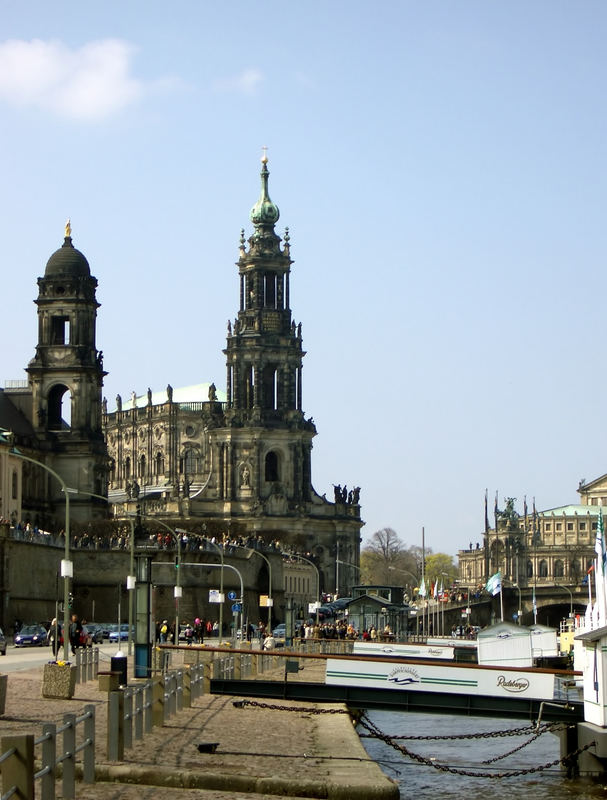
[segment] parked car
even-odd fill
[[[113,630],[110,630],[109,637],[109,642],[127,641],[129,637],[128,635],[129,627],[127,623],[122,623],[119,628],[117,624],[113,626]]]
[[[7,642],[3,632],[1,628],[0,629],[0,655],[6,655],[7,647]]]
[[[47,631],[42,625],[27,625],[22,627],[18,633],[14,637],[14,643],[16,647],[29,646],[43,646],[47,644]]]
[[[103,629],[98,625],[94,623],[88,623],[83,627],[83,631],[90,637],[91,644],[103,643],[104,637],[103,633]]]
[[[272,634],[275,639],[281,638],[285,638],[286,634],[286,623],[280,623],[273,629]]]
[[[91,647],[93,644],[103,642],[103,637],[100,631],[92,625],[87,624],[82,627],[80,635],[80,647]]]

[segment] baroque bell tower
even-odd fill
[[[224,351],[227,362],[227,400],[226,421],[232,433],[221,455],[229,471],[234,470],[232,477],[222,481],[225,499],[248,494],[259,502],[286,508],[298,502],[311,500],[311,443],[316,431],[313,422],[305,419],[302,409],[302,362],[303,356],[301,324],[295,325],[289,305],[290,253],[289,232],[286,228],[283,245],[274,228],[281,212],[269,197],[267,155],[262,160],[260,196],[249,214],[254,230],[247,243],[242,230],[240,242],[240,256],[237,263],[239,275],[239,310],[234,323],[228,323],[227,347]],[[246,431],[247,453],[239,445],[234,453],[231,445],[246,438],[235,435],[237,430]]]
[[[96,316],[99,305],[96,299],[97,279],[91,275],[87,259],[72,243],[71,226],[68,220],[63,245],[48,259],[44,276],[38,279],[38,342],[35,355],[27,367],[32,394],[32,423],[47,462],[64,480],[68,486],[84,493],[70,497],[74,519],[90,519],[92,510],[106,513],[86,492],[105,496],[107,457],[101,422],[101,396],[104,375],[102,353],[96,349]],[[50,498],[59,501],[58,487],[54,487]]]

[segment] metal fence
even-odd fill
[[[2,754],[0,758],[3,793],[0,800],[7,800],[11,797],[34,798],[35,781],[40,781],[40,796],[42,800],[56,800],[56,780],[60,770],[62,774],[62,797],[72,800],[75,796],[77,755],[82,752],[82,778],[85,783],[95,783],[95,705],[85,705],[83,715],[65,714],[62,725],[58,727],[53,723],[44,724],[41,737],[35,738],[32,734],[1,737]],[[35,748],[40,748],[41,768],[35,772]],[[76,743],[80,733],[81,741]]]

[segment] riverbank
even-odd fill
[[[124,762],[109,762],[107,758],[107,695],[99,691],[96,680],[77,686],[75,697],[71,701],[41,699],[42,667],[9,673],[5,716],[0,717],[0,735],[31,733],[39,737],[43,722],[61,723],[64,713],[79,713],[85,704],[94,704],[96,711],[96,785],[79,784],[76,797],[94,800],[140,800],[157,796],[161,786],[163,799],[199,797],[202,789],[210,800],[246,797],[252,800],[286,797],[324,798],[333,800],[398,800],[398,788],[366,754],[343,705],[299,704],[291,701],[234,707],[235,698],[218,695],[204,695],[146,736],[125,752]],[[217,742],[215,753],[199,753],[198,743]],[[323,710],[337,713],[315,713]],[[58,797],[62,797],[58,781]]]

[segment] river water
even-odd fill
[[[402,755],[390,746],[377,739],[361,738],[366,750],[388,775],[398,782],[402,800],[430,798],[434,800],[453,798],[460,800],[484,800],[508,793],[509,799],[526,798],[533,800],[594,800],[607,797],[607,779],[601,783],[580,779],[566,779],[557,765],[544,771],[508,778],[479,778],[453,774],[438,770]],[[559,741],[552,733],[544,733],[526,747],[492,764],[485,764],[484,761],[509,752],[531,738],[530,734],[497,738],[485,738],[417,741],[410,739],[396,741],[409,751],[444,765],[460,770],[495,774],[543,765],[559,758]],[[476,734],[520,728],[527,724],[522,720],[502,720],[493,718],[419,714],[406,712],[372,711],[366,713],[370,721],[385,734],[413,737]],[[359,735],[366,732],[359,726]]]

